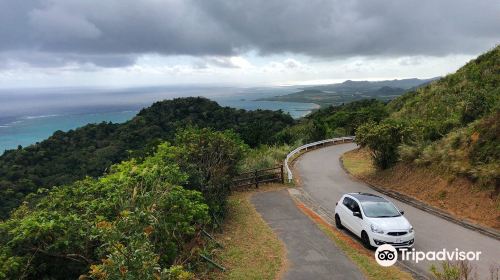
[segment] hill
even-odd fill
[[[359,92],[376,90],[382,88],[382,87],[399,88],[406,90],[416,87],[434,80],[439,78],[423,79],[412,78],[410,79],[400,79],[376,81],[356,81],[348,80],[342,83],[323,85],[307,87],[310,89],[314,89],[326,91],[339,91],[352,92],[361,91]]]
[[[261,99],[267,101],[283,101],[294,102],[315,103],[324,107],[330,105],[337,105],[363,99],[369,99],[373,98],[384,101],[389,101],[402,94],[410,89],[419,87],[421,85],[426,84],[436,79],[407,79],[397,80],[375,81],[354,81],[348,80],[342,83],[334,84],[313,86],[304,88],[302,91],[285,95]]]
[[[200,238],[204,230],[212,231],[225,216],[229,186],[236,171],[236,167],[248,148],[234,132],[190,127],[178,131],[172,143],[163,143],[157,146],[154,153],[139,160],[131,159],[114,165],[104,174],[98,178],[86,178],[67,185],[41,190],[28,196],[6,221],[0,221],[0,279],[198,279],[193,273],[205,271],[199,255],[210,250],[210,243]]]
[[[407,163],[431,167],[441,174],[456,176],[464,176],[474,182],[498,194],[500,189],[500,144],[499,140],[500,130],[498,123],[500,116],[500,46],[497,47],[471,61],[454,73],[401,96],[390,102],[387,106],[390,116],[379,124],[368,123],[357,129],[358,142],[372,149],[372,154],[378,167],[385,168],[392,166],[399,159]]]
[[[122,124],[105,123],[91,124],[66,132],[58,131],[42,142],[20,149],[6,151],[0,158],[0,219],[6,217],[10,211],[20,203],[27,194],[35,192],[40,188],[50,188],[54,186],[68,184],[87,176],[98,177],[113,164],[132,158],[141,158],[150,153],[161,141],[171,141],[178,129],[189,125],[223,130],[230,129],[235,131],[249,146],[253,147],[270,142],[270,136],[295,122],[290,116],[280,111],[268,111],[264,110],[248,111],[219,106],[217,103],[201,97],[181,98],[154,103],[151,107],[143,109],[131,120]]]

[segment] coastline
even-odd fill
[[[109,111],[105,110],[98,112],[92,109],[86,112],[79,112],[73,114],[47,108],[46,112],[36,115],[31,112],[11,118],[4,118],[5,123],[0,123],[0,156],[6,150],[15,149],[20,145],[24,147],[31,145],[48,138],[57,130],[66,131],[80,127],[87,124],[104,122],[123,123],[133,118],[140,110],[131,110],[129,106],[124,106],[123,110],[116,110],[116,107],[110,107]],[[298,119],[306,116],[322,106],[312,103],[278,101],[268,102],[259,102],[255,100],[247,99],[243,101],[220,98],[210,98],[222,106],[226,106],[239,109],[252,110],[282,110],[289,113],[293,118]]]

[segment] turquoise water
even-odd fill
[[[7,149],[11,149],[15,148],[19,145],[26,146],[47,138],[53,134],[56,130],[68,131],[68,130],[83,126],[89,123],[99,123],[103,121],[109,121],[117,123],[125,122],[135,116],[136,111],[124,111],[122,112],[92,113],[87,114],[67,115],[53,115],[33,117],[24,118],[13,122],[8,125],[4,125],[0,126],[0,153]]]
[[[293,118],[303,117],[318,106],[314,104],[306,103],[259,101],[255,99],[295,92],[296,88],[258,88],[250,89],[228,88],[150,88],[113,90],[93,89],[63,89],[11,90],[0,90],[0,154],[7,149],[13,149],[20,145],[24,147],[46,139],[58,130],[67,131],[91,123],[98,123],[104,121],[118,123],[124,122],[134,117],[141,108],[146,107],[155,101],[177,97],[194,96],[205,96],[219,103],[220,105],[249,110],[263,109],[274,110],[282,110],[289,113]]]

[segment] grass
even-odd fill
[[[350,151],[344,154],[341,159],[345,167],[349,172],[355,176],[363,176],[373,174],[376,170],[374,166],[369,157],[369,153],[365,150],[353,150],[355,151]]]
[[[261,217],[250,202],[251,195],[257,191],[275,190],[283,187],[283,185],[265,185],[258,190],[251,190],[239,192],[234,192],[229,198],[229,213],[225,223],[223,233],[215,237],[225,246],[216,253],[218,262],[226,268],[226,272],[214,272],[210,278],[219,279],[277,279],[284,268],[286,261],[286,252],[284,244],[279,240],[277,236]]]
[[[399,279],[403,280],[408,279],[413,279],[411,275],[395,266],[389,267],[382,267],[376,263],[373,252],[364,248],[360,244],[330,225],[314,212],[299,202],[298,207],[317,224],[317,225],[336,245],[340,247],[349,258],[358,266],[368,279],[373,280],[384,280]]]
[[[289,145],[280,145],[271,146],[263,145],[258,148],[252,149],[242,162],[239,167],[240,172],[246,172],[254,170],[269,168],[277,166],[281,164],[291,150],[293,150],[293,147]]]

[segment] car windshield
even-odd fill
[[[361,203],[364,213],[367,217],[377,218],[390,217],[397,217],[401,215],[401,214],[395,206],[391,203],[387,201],[385,202],[378,201],[376,202],[371,201],[367,201]]]

